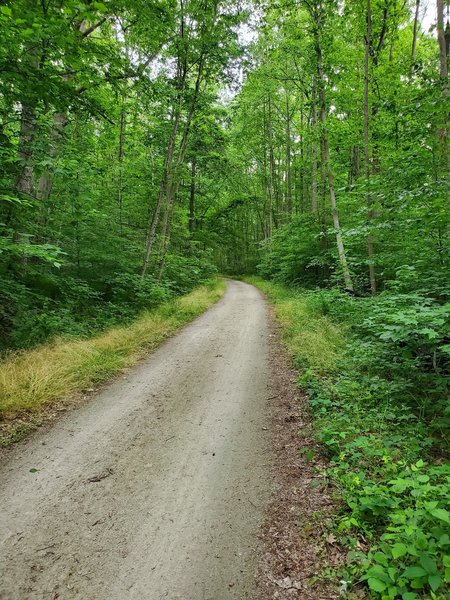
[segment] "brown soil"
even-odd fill
[[[343,555],[334,537],[328,530],[331,513],[336,506],[332,498],[333,491],[323,474],[327,462],[320,447],[314,439],[306,397],[296,384],[298,373],[292,366],[292,361],[281,340],[281,327],[276,322],[271,309],[271,326],[269,338],[269,354],[271,366],[271,383],[270,402],[272,411],[273,477],[277,486],[268,509],[266,521],[261,534],[262,549],[257,577],[256,600],[290,599],[294,598],[324,600],[339,598],[339,581],[326,580],[322,577],[325,567],[336,567],[343,563]]]

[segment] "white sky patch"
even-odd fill
[[[257,10],[252,12],[248,21],[240,24],[238,31],[238,41],[240,45],[247,48],[257,41],[258,37],[260,21],[262,12]],[[234,80],[232,84],[227,85],[222,88],[219,94],[221,100],[224,104],[228,104],[234,99],[241,89],[245,79],[245,68],[241,63],[234,74]]]
[[[425,32],[429,32],[430,28],[435,27],[436,19],[436,0],[422,0],[421,3],[419,15],[421,20],[422,28]]]
[[[258,37],[258,30],[262,14],[258,9],[251,14],[249,22],[240,25],[238,34],[239,42],[243,45],[247,47],[256,42]],[[420,0],[419,19],[423,33],[432,33],[436,34],[435,30],[436,22],[436,0]],[[236,82],[232,85],[225,86],[220,93],[220,98],[225,103],[230,103],[239,91],[243,84],[245,79],[245,71],[241,66],[236,74]],[[414,5],[412,8],[412,17],[414,14]]]

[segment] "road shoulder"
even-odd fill
[[[342,561],[342,555],[327,530],[335,504],[332,498],[333,492],[324,476],[326,461],[320,445],[314,439],[306,397],[297,386],[298,372],[293,368],[291,359],[281,340],[281,327],[276,321],[272,307],[268,311],[270,321],[269,350],[271,369],[271,380],[270,401],[272,414],[271,435],[273,461],[271,467],[275,485],[275,490],[268,508],[264,525],[261,532],[261,545],[255,598],[259,600],[300,598],[304,600],[332,599],[340,597],[336,586],[322,577],[325,569],[337,567]]]

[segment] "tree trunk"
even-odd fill
[[[147,272],[156,235],[156,231],[164,198],[167,193],[167,188],[169,180],[169,169],[172,162],[178,128],[179,124],[180,114],[176,113],[172,127],[172,128],[167,147],[157,202],[147,232],[144,259],[141,277],[144,278]]]
[[[417,35],[419,15],[420,4],[420,0],[416,0],[415,9],[413,29],[413,37],[411,51],[411,74],[413,74],[415,66],[414,67],[416,50],[417,39]]]
[[[165,262],[165,255],[169,244],[168,233],[170,230],[170,216],[173,204],[177,195],[181,181],[180,176],[180,168],[184,160],[190,135],[191,126],[195,113],[200,92],[200,88],[203,78],[207,48],[206,42],[211,32],[207,30],[206,25],[201,34],[205,36],[198,61],[197,73],[194,87],[194,91],[188,115],[185,124],[178,152],[173,167],[169,169],[169,177],[167,183],[166,203],[159,270],[159,278],[161,278],[163,273]],[[214,17],[211,25],[211,29],[215,26],[218,4],[214,3]],[[188,71],[188,65],[184,60],[182,70],[185,78]],[[183,18],[182,20],[182,37],[183,35]],[[142,276],[145,276],[144,270]]]
[[[169,177],[166,198],[166,203],[162,233],[162,241],[160,257],[159,278],[161,278],[164,269],[165,261],[165,255],[169,244],[168,233],[170,229],[170,216],[172,212],[172,207],[178,192],[181,181],[179,172],[184,159],[188,143],[192,121],[194,116],[199,95],[201,82],[203,77],[204,55],[202,54],[200,58],[195,86],[194,93],[190,109],[185,125],[178,154],[175,161],[173,171],[169,173]]]
[[[124,148],[126,128],[126,114],[122,98],[122,106],[120,118],[118,153],[118,176],[117,201],[119,212],[119,222],[120,234],[123,235],[123,215],[122,217],[123,209],[123,168]]]
[[[291,163],[291,119],[289,103],[289,97],[288,90],[285,90],[286,126],[286,133],[285,131],[286,139],[286,208],[288,215],[292,214],[293,207],[292,200],[292,186]]]
[[[269,183],[268,187],[269,193],[269,208],[270,220],[271,224],[270,229],[272,230],[273,225],[274,221],[274,197],[275,193],[274,184],[274,178],[275,166],[273,146],[273,138],[272,119],[271,102],[270,95],[268,98],[268,130],[269,152]],[[275,228],[277,226],[275,220]]]
[[[316,5],[309,10],[314,22],[314,37],[318,79],[318,94],[320,114],[321,132],[321,144],[323,155],[324,166],[328,183],[330,202],[338,252],[339,259],[341,266],[346,289],[350,291],[354,290],[353,283],[347,261],[340,223],[335,191],[334,176],[333,168],[331,163],[330,154],[329,140],[327,128],[327,115],[326,94],[325,90],[326,82],[325,74],[323,70],[323,64],[322,51],[320,42],[321,22],[322,15],[318,12],[322,9]]]
[[[364,83],[364,145],[365,167],[366,191],[366,201],[368,208],[368,222],[370,230],[373,219],[373,214],[371,197],[369,189],[370,183],[370,154],[369,131],[370,124],[369,119],[369,80],[370,76],[369,67],[372,30],[371,0],[367,0],[367,15],[366,13],[367,24],[365,44]],[[371,293],[375,296],[377,289],[374,262],[374,239],[372,233],[369,232],[367,240],[369,263],[369,274]]]
[[[311,167],[311,210],[314,214],[318,214],[318,168],[317,164],[318,158],[317,135],[317,105],[316,90],[314,85],[311,111],[312,109],[311,121],[312,127],[312,131],[311,158],[312,162]]]
[[[445,80],[448,76],[448,50],[446,37],[446,33],[444,25],[444,0],[436,0],[437,14],[437,35],[439,48],[440,70],[440,77]]]
[[[15,187],[17,192],[31,196],[33,195],[33,180],[32,151],[32,147],[36,130],[36,117],[35,110],[28,104],[24,103],[21,108],[21,112],[18,155],[20,160],[20,169],[16,179],[16,183]]]
[[[191,177],[190,186],[189,209],[189,217],[188,226],[189,232],[191,239],[193,234],[195,225],[195,206],[196,184],[196,159],[194,155],[191,164]]]
[[[340,224],[335,192],[334,177],[333,169],[331,164],[329,147],[328,134],[324,132],[323,139],[324,159],[329,188],[330,202],[332,213],[333,223],[336,234],[336,239],[339,258],[343,272],[343,275],[346,289],[353,291],[354,288],[347,262]],[[325,127],[326,121],[326,115],[325,110],[321,108],[321,122]]]
[[[54,175],[52,166],[46,166],[39,177],[36,193],[37,198],[41,201],[41,212],[40,225],[46,227],[51,213],[51,208],[49,205],[49,201],[53,187],[53,179]],[[64,130],[68,122],[68,116],[64,113],[58,112],[53,114],[53,125],[49,133],[49,143],[47,155],[51,160],[55,159],[59,151]]]
[[[165,265],[166,253],[169,246],[170,238],[170,220],[173,205],[175,198],[171,199],[167,203],[165,207],[162,223],[161,232],[161,243],[159,255],[158,277],[158,281],[161,280],[163,273]]]
[[[147,272],[150,258],[154,242],[161,209],[165,198],[166,202],[165,211],[165,215],[169,218],[171,206],[178,191],[180,181],[179,170],[184,158],[187,147],[193,117],[195,112],[201,84],[203,73],[205,55],[202,53],[199,60],[198,68],[194,92],[188,116],[187,116],[178,152],[175,159],[176,140],[181,114],[181,107],[177,114],[176,121],[173,127],[165,162],[158,200],[148,233],[143,267],[141,277],[144,278]],[[167,243],[163,241],[162,248],[164,254],[167,247]],[[183,76],[184,79],[188,70],[186,69]]]
[[[448,139],[449,135],[448,128],[448,101],[449,97],[448,74],[448,65],[449,45],[447,39],[447,32],[450,39],[450,31],[446,31],[444,25],[444,0],[436,0],[437,14],[437,34],[439,50],[440,72],[440,77],[442,81],[442,90],[444,109],[444,114],[442,119],[443,123],[439,127],[438,135],[440,144],[440,151],[441,157],[440,164],[446,171],[450,171],[450,155],[448,147]],[[447,29],[449,27],[447,22]]]
[[[266,104],[264,100],[263,105],[263,164],[264,174],[263,178],[264,194],[264,213],[267,220],[267,228],[265,225],[266,235],[266,239],[270,239],[272,236],[273,225],[272,220],[272,194],[270,178],[267,174],[267,151],[266,142],[268,138],[268,130],[266,114]]]

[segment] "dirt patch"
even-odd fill
[[[321,576],[325,567],[338,567],[343,561],[344,557],[332,534],[328,530],[331,514],[336,505],[332,498],[333,491],[323,474],[327,464],[320,445],[314,440],[306,397],[296,385],[298,373],[292,366],[292,361],[281,340],[281,328],[270,309],[269,355],[271,366],[271,378],[270,401],[272,411],[273,477],[277,486],[268,509],[266,521],[261,534],[262,548],[257,578],[256,600],[264,600],[300,598],[304,600],[325,600],[339,598],[339,582],[326,581]]]

